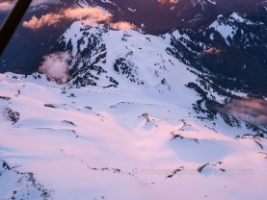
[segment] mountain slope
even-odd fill
[[[182,28],[171,32],[175,32],[175,38],[172,42],[172,47],[169,48],[170,53],[185,63],[201,71],[209,74],[211,79],[217,84],[228,89],[245,91],[248,93],[253,93],[259,95],[259,96],[266,95],[266,88],[267,82],[266,75],[267,71],[265,55],[266,55],[266,17],[267,11],[263,7],[256,15],[252,15],[245,13],[233,13],[228,16],[221,16],[216,20],[207,26],[201,27],[194,31]]]
[[[1,119],[0,123],[1,131],[0,155],[3,162],[0,179],[11,184],[17,184],[19,177],[15,176],[8,179],[4,178],[15,169],[19,173],[31,172],[47,195],[38,197],[42,199],[162,199],[168,195],[168,199],[204,199],[208,198],[215,199],[265,199],[267,142],[266,137],[266,126],[261,121],[263,115],[255,116],[249,113],[224,113],[228,106],[232,103],[227,101],[231,96],[236,103],[242,104],[247,94],[239,92],[211,89],[212,81],[207,82],[202,78],[205,74],[187,66],[178,60],[166,50],[175,37],[175,33],[167,34],[160,37],[148,35],[129,29],[113,30],[103,25],[89,26],[82,20],[73,23],[58,40],[58,44],[53,47],[59,51],[46,56],[40,68],[47,75],[36,73],[27,76],[9,73],[1,74],[0,97]],[[0,192],[1,199],[22,198],[28,187],[24,187],[16,188],[12,187]],[[32,190],[27,193],[31,195],[35,194],[34,185]],[[7,164],[11,170],[5,169]],[[249,181],[253,187],[246,183]]]

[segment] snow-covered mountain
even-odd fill
[[[166,199],[220,199],[263,199],[267,198],[265,189],[267,173],[266,169],[267,143],[264,113],[260,113],[256,110],[245,109],[247,105],[255,104],[262,109],[266,107],[265,100],[246,99],[246,94],[222,89],[205,78],[206,74],[184,64],[168,51],[172,42],[181,36],[178,30],[159,36],[143,34],[140,29],[133,30],[126,28],[115,30],[105,25],[90,26],[84,21],[75,21],[58,40],[58,46],[52,47],[60,50],[45,57],[40,69],[44,74],[35,73],[28,76],[10,73],[0,74],[1,139],[0,152],[2,166],[0,170],[0,199]],[[228,110],[232,106],[236,108]]]
[[[56,1],[53,5],[50,0],[44,5],[40,4],[41,1],[33,1],[35,2],[23,20],[27,22],[34,16],[38,19],[50,13],[54,14],[63,13],[68,9],[81,8],[86,6],[101,7],[111,14],[111,22],[116,23],[122,21],[130,23],[143,30],[145,33],[159,36],[178,30],[181,36],[175,39],[169,47],[170,52],[184,63],[193,67],[203,72],[209,72],[210,76],[215,83],[226,89],[241,91],[248,93],[255,96],[266,96],[267,90],[267,76],[265,57],[267,52],[266,45],[266,17],[267,13],[265,1],[222,1],[218,1],[214,4],[208,1],[169,1],[126,1],[114,0],[110,1],[90,0],[65,0],[63,1]],[[43,56],[62,50],[55,48],[58,39],[70,26],[77,19],[62,18],[58,24],[49,24],[33,30],[23,26],[19,27],[15,35],[9,45],[4,54],[0,59],[0,72],[11,71],[17,73],[30,74],[37,71],[43,61]],[[184,15],[188,15],[188,17],[178,14],[187,3],[191,7],[184,10]],[[8,13],[0,10],[0,20]],[[216,54],[210,53],[209,49],[219,49]],[[207,6],[202,10],[202,4]],[[202,20],[196,20],[200,17]],[[12,58],[16,55],[16,59]]]
[[[178,30],[176,39],[172,41],[172,46],[169,50],[171,54],[175,55],[179,59],[185,63],[203,72],[209,73],[208,79],[212,79],[215,83],[226,88],[234,90],[240,90],[260,95],[264,95],[266,92],[267,78],[267,69],[265,56],[267,52],[266,45],[267,38],[265,33],[267,29],[266,24],[267,24],[266,17],[267,13],[266,8],[262,8],[257,15],[253,15],[245,13],[234,12],[227,16],[218,16],[218,19],[206,26],[200,27],[194,31],[180,27]]]

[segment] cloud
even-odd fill
[[[112,23],[111,20],[111,14],[104,10],[96,7],[90,7],[88,8],[76,8],[63,10],[58,13],[60,14],[55,14],[51,13],[44,15],[39,18],[38,18],[34,16],[28,21],[24,21],[22,25],[26,28],[34,29],[38,29],[44,26],[57,26],[61,21],[66,19],[75,20],[81,20],[86,24],[91,26],[95,26],[100,22],[104,22],[108,24],[112,29],[121,30],[130,29],[135,28],[135,26],[127,22],[122,22]]]
[[[212,47],[210,48],[205,50],[202,52],[209,54],[219,54],[221,51],[218,49]]]
[[[118,22],[116,23],[109,23],[110,27],[113,29],[117,30],[121,30],[134,29],[136,26],[132,24],[131,24],[128,22]]]
[[[217,110],[226,114],[232,114],[239,117],[243,119],[243,120],[256,125],[267,125],[267,101],[262,99],[257,99],[253,98],[251,99],[235,100],[228,103],[223,107],[221,108],[217,108]]]
[[[84,20],[86,22],[91,25],[95,24],[98,22],[104,21],[108,21],[111,19],[111,15],[107,12],[102,9],[95,7],[90,7],[88,8],[78,8],[70,9],[65,11],[65,16],[63,17],[70,19]]]
[[[44,74],[51,79],[55,80],[56,82],[60,84],[64,84],[71,80],[71,76],[69,74],[70,71],[68,62],[70,61],[70,56],[68,53],[62,52],[58,52],[46,56],[44,57],[44,61],[41,66],[40,65],[39,71]]]
[[[178,3],[179,0],[158,0],[158,2],[163,4],[164,3],[168,3],[166,2],[173,3]]]
[[[82,20],[89,25],[96,25],[98,22],[110,20],[111,16],[111,15],[103,10],[96,8],[90,7],[92,8],[77,8],[64,10],[57,14],[50,13],[42,16],[39,19],[34,16],[28,21],[24,21],[23,24],[24,27],[34,29],[38,29],[44,26],[49,26],[53,25],[55,26],[65,19]]]
[[[55,25],[59,23],[61,19],[61,16],[57,14],[54,14],[51,13],[44,15],[39,19],[34,16],[33,16],[29,22],[25,21],[23,22],[23,26],[27,28],[36,29],[38,29],[44,26],[48,26]]]
[[[14,6],[16,4],[17,0],[12,1],[10,0],[2,2],[0,4],[0,12],[7,12],[11,10]],[[35,0],[31,3],[31,7],[40,6],[40,5],[49,4],[57,4],[61,2],[57,0]]]
[[[15,2],[14,1],[10,2],[12,1],[4,1],[6,2],[1,2],[0,5],[0,12],[4,12],[9,11],[12,9],[15,4]]]

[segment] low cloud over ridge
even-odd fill
[[[69,71],[70,71],[68,62],[70,61],[70,56],[68,53],[62,52],[58,52],[46,56],[44,57],[44,61],[41,66],[40,65],[39,71],[44,74],[51,79],[55,80],[56,82],[60,84],[64,84],[71,80],[71,76],[69,75]]]
[[[267,101],[262,99],[261,99],[251,98],[253,99],[249,99],[235,100],[228,103],[222,108],[217,109],[223,113],[228,114],[232,114],[239,117],[245,121],[257,125],[267,125]]]

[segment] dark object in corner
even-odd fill
[[[13,35],[21,20],[28,8],[32,1],[33,0],[18,0],[14,7],[2,26],[0,30],[0,58],[1,56],[9,42]]]

